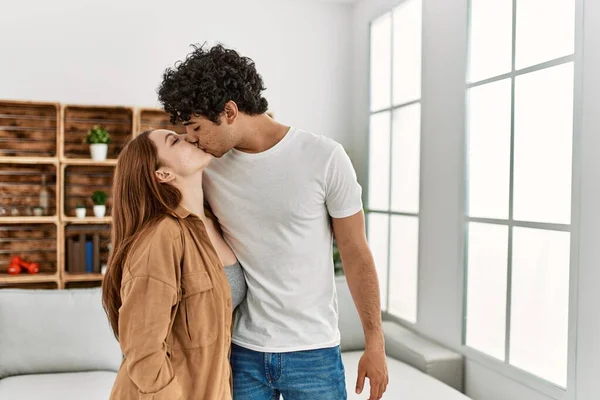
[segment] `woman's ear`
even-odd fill
[[[175,179],[175,175],[171,172],[168,170],[163,168],[159,168],[159,169],[155,171],[156,176],[160,184],[161,183],[167,183],[172,181]]]

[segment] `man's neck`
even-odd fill
[[[289,129],[289,127],[275,121],[265,114],[254,116],[243,115],[242,118],[245,133],[238,144],[234,149],[248,153],[261,153],[273,147],[285,136]]]

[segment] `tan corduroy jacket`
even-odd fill
[[[154,230],[134,244],[124,267],[121,288],[122,306],[119,311],[119,339],[124,358],[116,379],[110,400],[227,400],[232,398],[230,363],[228,358],[231,340],[231,293],[225,273],[201,220],[180,206],[174,216],[170,216],[161,221]]]

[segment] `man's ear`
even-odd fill
[[[175,175],[167,169],[161,168],[154,172],[160,184],[161,183],[167,183],[172,181],[175,179]]]
[[[239,112],[237,104],[234,101],[230,100],[225,105],[223,115],[226,123],[228,124],[232,124],[237,119]]]

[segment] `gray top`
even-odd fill
[[[232,300],[232,311],[243,301],[246,296],[247,288],[245,277],[241,266],[238,260],[235,264],[225,267],[225,272],[227,276],[231,290]]]

